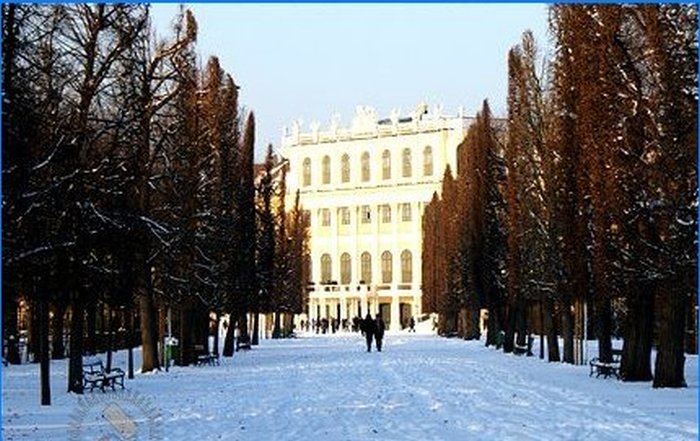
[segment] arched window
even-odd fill
[[[332,279],[332,260],[330,254],[323,254],[321,258],[321,283],[329,283]]]
[[[345,183],[350,181],[350,160],[348,155],[344,154],[341,159],[341,180],[344,184]]]
[[[432,150],[431,146],[426,146],[423,151],[423,176],[433,176],[433,159]]]
[[[363,182],[368,182],[370,179],[370,156],[368,152],[364,152],[361,157],[361,178]]]
[[[322,164],[322,183],[325,184],[330,184],[331,178],[331,170],[330,161],[331,163],[330,157],[326,155],[326,156],[323,157]]]
[[[402,177],[412,177],[412,162],[411,151],[409,148],[405,148],[402,153]]]
[[[392,254],[388,251],[384,251],[381,256],[382,281],[382,283],[392,283]]]
[[[412,253],[408,250],[404,250],[401,255],[401,283],[412,283]]]
[[[369,252],[363,252],[361,256],[361,280],[366,284],[371,284],[372,278],[371,256]]]
[[[391,177],[391,155],[389,151],[390,150],[385,150],[382,154],[382,177],[384,180],[392,178]]]
[[[347,253],[343,253],[341,256],[341,279],[340,284],[350,284],[351,278],[351,256]]]
[[[305,158],[303,161],[303,173],[302,184],[303,186],[307,186],[311,185],[311,162],[310,158]]]

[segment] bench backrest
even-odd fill
[[[89,374],[93,374],[104,373],[104,367],[101,359],[93,359],[95,360],[83,361],[83,372]]]

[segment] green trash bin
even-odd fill
[[[171,363],[179,357],[179,343],[177,339],[173,337],[165,338],[165,350],[166,364],[170,367]]]

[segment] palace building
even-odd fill
[[[472,119],[464,117],[461,110],[457,116],[445,116],[439,107],[432,112],[422,103],[407,117],[394,110],[389,118],[379,119],[371,107],[359,106],[349,129],[340,127],[338,118],[334,117],[325,132],[317,123],[312,124],[310,132],[302,133],[298,124],[283,134],[281,154],[289,161],[287,185],[290,206],[298,188],[302,206],[310,217],[310,272],[308,320],[345,320],[380,312],[390,330],[401,330],[411,318],[421,315],[421,287],[422,213],[435,192],[440,192],[443,173],[447,165],[456,171],[457,149]]]

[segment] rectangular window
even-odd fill
[[[368,205],[363,205],[361,208],[361,223],[366,224],[372,223],[371,222],[371,213],[370,206]]]
[[[330,226],[330,210],[328,209],[321,209],[321,225],[324,226]]]
[[[411,207],[410,203],[402,203],[401,206],[401,220],[404,222],[410,222],[411,220]]]
[[[390,205],[386,204],[385,204],[381,206],[382,219],[382,223],[390,223],[391,221],[391,209]]]
[[[343,207],[339,208],[339,215],[341,222],[342,225],[350,225],[350,211],[348,207]]]

